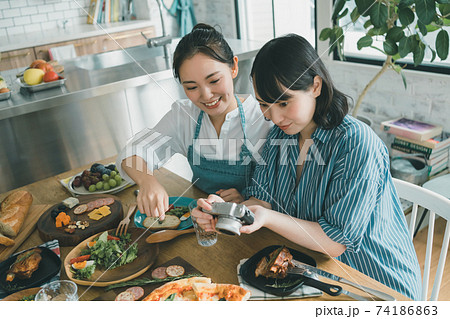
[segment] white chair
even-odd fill
[[[393,178],[394,183],[399,197],[407,200],[413,203],[409,228],[409,233],[412,239],[416,222],[417,212],[419,206],[429,210],[429,218],[428,233],[424,268],[422,293],[421,300],[427,300],[427,293],[430,276],[432,249],[434,232],[435,218],[436,215],[446,220],[446,224],[445,233],[440,254],[437,270],[435,275],[433,287],[430,300],[437,300],[441,284],[449,242],[450,234],[450,200],[447,198],[435,192],[405,181]]]

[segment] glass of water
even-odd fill
[[[77,285],[73,281],[65,280],[57,280],[42,286],[41,290],[37,293],[35,297],[35,301],[78,301],[77,289]]]
[[[191,217],[195,231],[198,242],[198,244],[205,247],[214,245],[217,241],[217,236],[218,236],[217,232],[213,231],[206,231],[198,225],[195,218],[192,214],[192,210],[197,207],[197,201],[192,201],[189,205],[189,209],[191,213]]]

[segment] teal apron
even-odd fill
[[[247,139],[245,125],[246,125],[244,112],[242,104],[239,98],[235,95],[237,101],[240,114],[241,123],[244,135],[244,141],[239,155],[239,159],[234,163],[228,160],[209,160],[199,154],[194,154],[193,145],[189,145],[187,158],[193,172],[193,181],[198,188],[209,194],[213,194],[220,189],[236,188],[242,195],[243,190],[250,184],[254,168],[255,168],[255,162],[251,161],[247,164],[242,163],[248,155],[251,160],[251,154],[246,145]],[[202,110],[198,117],[193,143],[197,140],[200,130],[204,113]],[[194,166],[194,155],[196,160]]]

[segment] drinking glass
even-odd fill
[[[42,286],[41,290],[37,293],[35,297],[35,301],[78,301],[77,289],[77,285],[73,281],[65,280],[57,280]]]
[[[189,205],[189,209],[191,213],[191,217],[195,231],[198,242],[198,244],[205,247],[214,245],[217,241],[217,232],[213,231],[206,231],[198,225],[195,218],[192,214],[192,210],[197,207],[197,201],[192,201]]]

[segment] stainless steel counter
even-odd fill
[[[109,52],[90,56],[85,56],[64,62],[66,82],[64,86],[34,93],[23,92],[15,81],[15,76],[21,69],[2,72],[12,90],[11,99],[0,102],[0,193],[116,154],[124,145],[129,138],[143,128],[154,126],[169,109],[174,100],[185,97],[182,87],[174,80],[170,64],[162,56],[163,52],[162,48],[147,49],[144,45],[120,51]],[[239,61],[240,73],[235,83],[236,93],[250,93],[252,89],[249,77],[252,59],[262,44],[255,42],[245,42],[238,40],[228,40]],[[171,45],[174,51],[177,41]]]

